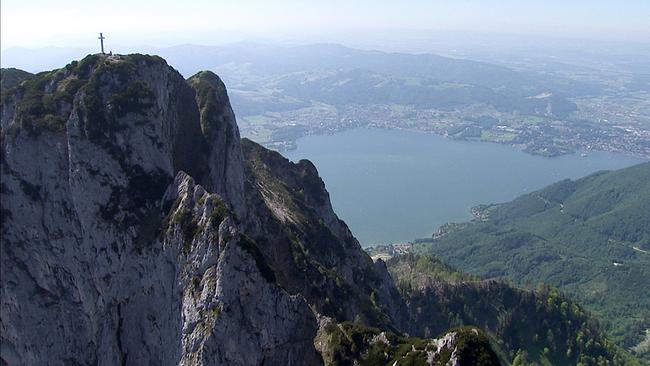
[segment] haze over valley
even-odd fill
[[[438,56],[430,53],[392,53],[355,49],[333,44],[286,46],[253,42],[213,47],[187,45],[165,48],[144,48],[149,52],[162,55],[188,77],[203,68],[220,74],[228,84],[243,135],[278,151],[294,150],[297,138],[308,135],[332,133],[358,127],[376,127],[430,132],[454,139],[484,141],[512,145],[531,154],[554,156],[585,150],[620,152],[650,159],[650,49],[638,49],[601,59],[597,50],[607,44],[593,43],[573,51],[568,42],[556,52],[553,61],[528,55],[529,49],[520,50],[518,56],[504,55],[501,64]],[[41,60],[34,54],[44,51],[53,53],[64,59],[83,56],[83,50],[63,49],[35,51],[14,48],[4,52],[3,61],[6,65],[21,65],[29,71],[42,71],[54,67],[51,60]],[[575,59],[575,53],[586,58]]]

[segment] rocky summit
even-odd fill
[[[345,224],[333,212],[327,191],[314,166],[308,161],[293,162],[248,140],[241,140],[224,84],[216,74],[203,71],[186,80],[160,57],[139,55],[92,55],[59,69],[33,75],[25,73],[2,91],[1,132],[1,256],[0,357],[3,365],[285,365],[358,364],[499,365],[499,361],[485,334],[473,327],[457,328],[428,340],[408,336],[416,330],[406,304],[382,261],[373,264]]]

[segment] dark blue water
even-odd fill
[[[350,227],[363,246],[376,244],[409,241],[416,238],[429,237],[437,227],[447,222],[464,221],[471,218],[470,208],[478,204],[508,201],[522,194],[536,190],[564,178],[578,178],[603,169],[616,169],[639,163],[644,160],[624,155],[591,151],[586,158],[579,154],[550,158],[529,155],[509,146],[490,143],[455,141],[431,134],[394,130],[372,129],[357,129],[331,135],[308,136],[298,140],[298,149],[283,154],[294,162],[305,157],[315,163],[329,191],[335,211]]]

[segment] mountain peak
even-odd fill
[[[324,185],[312,163],[293,164],[275,153],[260,153],[260,164],[272,163],[272,169],[256,171],[244,158],[238,129],[225,87],[217,75],[206,71],[186,80],[160,57],[139,55],[91,55],[66,67],[28,77],[2,96],[2,243],[0,250],[3,272],[1,301],[3,336],[3,360],[10,364],[68,361],[83,364],[165,364],[176,363],[259,364],[263,359],[274,364],[321,364],[313,342],[321,315],[341,321],[359,319],[394,330],[400,329],[404,307],[385,269],[376,268],[341,220],[332,211]],[[289,205],[302,220],[298,225],[275,215]],[[45,333],[57,336],[43,339]],[[277,199],[280,192],[287,201]]]
[[[360,363],[476,364],[489,366],[500,364],[486,335],[474,327],[454,329],[433,340],[409,337],[406,332],[429,336],[414,324],[412,310],[400,293],[383,262],[374,263],[333,210],[325,186],[315,166],[305,159],[295,163],[249,140],[241,139],[225,85],[215,73],[203,71],[186,80],[159,56],[135,55],[90,55],[63,68],[30,76],[26,75],[2,95],[1,226],[0,263],[2,267],[0,307],[3,346],[0,355],[6,364],[72,363],[77,364],[161,364],[308,365]]]

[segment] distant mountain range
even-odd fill
[[[547,91],[554,92],[553,109],[555,114],[562,116],[575,109],[575,105],[560,96],[569,88],[557,81],[487,63],[443,57],[429,54],[418,55],[359,50],[331,44],[319,44],[306,46],[286,47],[260,46],[240,46],[205,48],[182,46],[166,49],[162,51],[171,62],[179,65],[180,70],[193,70],[198,65],[208,65],[229,78],[235,90],[233,102],[241,115],[258,114],[253,102],[245,91],[256,92],[267,90],[280,91],[284,95],[308,102],[317,101],[338,105],[347,104],[412,104],[424,107],[450,108],[469,104],[484,103],[506,111],[518,110],[524,114],[547,113],[547,101],[531,98]],[[575,94],[576,85],[571,85],[571,92]],[[264,110],[274,110],[268,106],[264,104]]]
[[[394,53],[350,48],[335,44],[319,44],[291,46],[243,42],[229,45],[215,46],[182,45],[165,48],[145,48],[138,51],[162,55],[187,77],[201,70],[210,70],[219,74],[229,85],[232,104],[238,115],[242,135],[275,150],[293,149],[298,138],[308,135],[329,133],[357,127],[374,127],[408,129],[435,133],[456,139],[485,141],[513,145],[531,154],[555,156],[584,150],[622,151],[650,158],[650,108],[647,103],[650,86],[643,56],[632,69],[626,62],[606,63],[603,67],[562,64],[563,57],[546,59],[533,56],[528,64],[525,58],[513,63],[492,63],[427,54]],[[13,48],[3,51],[3,63],[34,72],[51,69],[71,58],[82,57],[88,51],[80,49],[50,48],[42,50]],[[48,58],[38,57],[46,51]]]
[[[524,114],[548,114],[547,101],[534,97],[546,92],[553,92],[552,108],[554,115],[561,117],[575,109],[575,105],[567,101],[562,95],[575,94],[577,90],[593,91],[595,86],[558,80],[487,63],[445,57],[429,54],[418,55],[359,50],[332,44],[322,44],[288,47],[241,43],[229,46],[202,46],[186,45],[154,50],[177,67],[182,74],[189,75],[203,69],[209,69],[220,73],[233,89],[233,103],[239,114],[245,115],[282,108],[282,104],[271,107],[258,97],[252,99],[245,91],[259,93],[268,90],[280,90],[282,94],[308,102],[314,100],[336,104],[375,103],[413,104],[425,107],[440,107],[451,108],[462,105],[484,103],[505,111],[519,111]],[[26,65],[27,69],[40,70],[49,69],[48,65],[39,66],[31,51],[23,49],[11,49],[5,57],[6,63]],[[63,53],[62,49],[54,49],[54,54]]]

